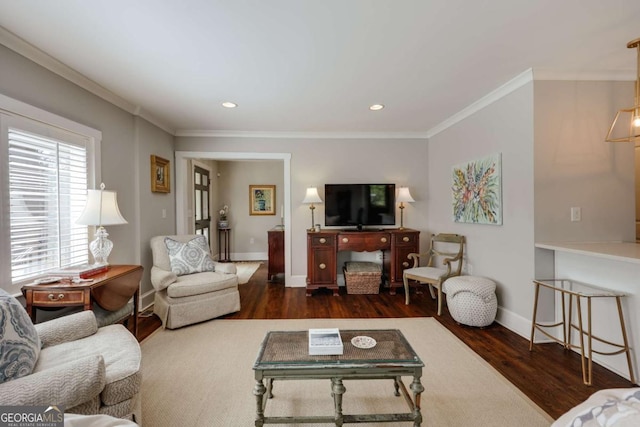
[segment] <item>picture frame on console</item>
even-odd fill
[[[276,213],[275,209],[276,189],[276,185],[249,185],[249,205],[250,215],[275,215]]]

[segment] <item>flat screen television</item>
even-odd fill
[[[325,184],[325,226],[355,227],[359,229],[370,226],[382,226],[395,225],[395,184]]]

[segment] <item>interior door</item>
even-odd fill
[[[209,192],[210,182],[209,171],[198,166],[194,166],[194,207],[195,229],[195,234],[205,235],[208,241],[210,241],[210,235],[211,219],[209,209]]]

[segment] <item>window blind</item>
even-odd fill
[[[8,161],[10,206],[9,215],[11,248],[10,253],[11,278],[13,284],[58,268],[88,262],[88,227],[74,224],[85,206],[87,190],[87,143],[71,142],[15,128],[8,128]]]

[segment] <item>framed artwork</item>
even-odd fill
[[[501,163],[501,154],[498,153],[487,157],[454,166],[452,172],[453,218],[454,222],[500,225],[502,224]]]
[[[250,215],[275,215],[275,199],[276,185],[250,185],[249,192],[249,198],[250,196],[249,205]]]
[[[151,155],[150,159],[151,167],[151,191],[161,193],[170,193],[170,161],[154,155]]]

